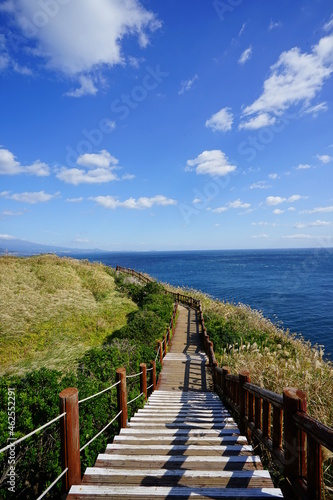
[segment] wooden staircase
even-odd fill
[[[144,408],[139,410],[104,453],[99,455],[94,467],[87,468],[81,484],[71,488],[67,500],[92,499],[153,499],[266,499],[283,498],[280,489],[274,488],[269,472],[263,469],[260,458],[254,454],[245,437],[240,435],[239,429],[217,395],[209,389],[211,385],[206,364],[206,356],[200,349],[200,334],[194,311],[183,307],[180,311],[180,315],[175,336],[170,353],[165,358],[159,388],[149,398]]]

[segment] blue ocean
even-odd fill
[[[177,286],[193,288],[206,293],[217,299],[234,303],[243,303],[262,311],[264,315],[293,333],[300,334],[313,344],[323,345],[326,357],[333,359],[333,248],[319,248],[321,249],[265,250],[244,250],[157,252],[91,254],[84,257],[92,261],[98,261],[113,267],[119,265],[147,273],[158,280]]]

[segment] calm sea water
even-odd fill
[[[102,262],[113,267],[119,265],[132,268],[138,271],[145,272],[159,280],[177,286],[191,287],[209,294],[213,297],[235,303],[241,302],[261,311],[275,323],[279,322],[285,328],[289,328],[291,332],[299,333],[313,344],[324,345],[326,355],[333,359],[333,249],[305,249],[301,250],[265,250],[211,251],[116,253],[84,256],[90,260]]]

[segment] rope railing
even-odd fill
[[[141,372],[131,375],[126,375],[127,380],[128,379],[137,377],[141,375],[142,374],[142,370]]]
[[[140,394],[131,400],[127,402],[127,405],[129,405],[138,399],[143,395],[144,395],[144,392],[141,392]]]
[[[80,448],[80,452],[81,452],[87,447],[98,437],[121,415],[122,411],[121,410],[107,425],[92,438],[83,446]]]
[[[57,483],[67,472],[68,470],[68,468],[67,468],[61,472],[61,473],[48,487],[37,499],[37,500],[41,500]]]
[[[117,382],[111,386],[93,395],[87,397],[83,399],[78,401],[78,404],[80,404],[96,397],[108,391],[117,386],[120,382],[119,381]]]
[[[18,439],[0,450],[0,453],[3,453],[14,446],[15,446],[20,443],[36,434],[42,430],[48,427],[65,416],[67,412],[64,412],[58,416],[57,417],[38,428],[26,435]]]

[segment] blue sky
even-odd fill
[[[41,243],[81,248],[99,248],[107,250],[152,250],[323,247],[333,246],[333,8],[331,0],[292,1],[280,0],[182,0],[154,1],[120,0],[5,0],[0,2],[0,239],[7,240],[14,237]]]

